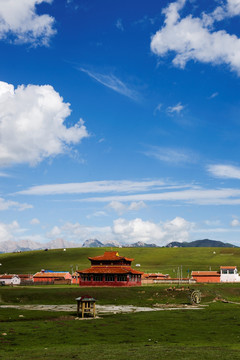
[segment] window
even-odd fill
[[[114,274],[109,274],[105,275],[105,281],[115,281],[115,277]]]
[[[127,275],[117,275],[117,281],[127,281]]]
[[[227,274],[227,270],[225,269],[223,269],[222,272],[222,274]]]
[[[83,281],[91,281],[91,276],[89,275],[82,275],[81,278]]]
[[[230,271],[229,269],[229,274],[234,274],[234,270],[232,268]]]
[[[101,275],[94,275],[93,277],[93,281],[100,281],[98,282],[103,281],[103,276]]]

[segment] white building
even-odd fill
[[[240,277],[238,273],[237,268],[236,266],[221,266],[220,269],[220,282],[240,282]]]
[[[19,275],[15,275],[3,274],[5,275],[0,275],[0,284],[7,285],[20,285],[21,279],[17,276]]]

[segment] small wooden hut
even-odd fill
[[[96,309],[95,305],[96,301],[93,297],[86,295],[76,298],[77,304],[77,316],[79,317],[80,313],[82,318],[92,316],[95,318],[96,314]]]

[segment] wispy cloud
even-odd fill
[[[125,202],[139,201],[148,202],[146,201],[155,202],[157,201],[162,202],[180,203],[202,205],[240,205],[240,189],[227,188],[215,189],[204,189],[192,188],[187,190],[180,189],[177,191],[168,191],[151,193],[139,194],[120,195],[97,197],[87,198],[77,201],[94,202],[106,202],[106,203],[114,201]]]
[[[116,24],[115,24],[118,29],[122,31],[124,31],[124,27],[122,21],[123,20],[119,18],[118,20],[117,18]]]
[[[143,152],[145,156],[151,157],[164,162],[181,165],[183,164],[190,163],[195,163],[197,160],[197,155],[192,152],[193,151],[187,150],[164,147],[155,146],[151,146],[147,151]]]
[[[185,107],[185,106],[180,103],[182,102],[180,102],[175,105],[174,106],[170,106],[167,108],[167,112],[170,113],[175,113],[180,114],[181,112]]]
[[[217,92],[215,92],[211,94],[208,98],[208,99],[212,99],[218,96],[220,94]]]
[[[31,195],[45,195],[68,194],[77,194],[96,193],[119,192],[117,193],[125,192],[129,193],[143,191],[143,192],[147,191],[156,190],[162,188],[174,188],[180,186],[175,184],[167,183],[161,180],[145,180],[141,181],[117,180],[104,180],[102,181],[98,181],[78,183],[53,184],[47,185],[34,186],[22,191],[21,191],[16,194]],[[186,185],[182,185],[183,188]]]
[[[231,165],[226,165],[219,164],[215,165],[209,165],[207,168],[208,172],[215,177],[221,178],[236,179],[240,179],[240,167],[233,166]]]
[[[155,115],[162,110],[162,108],[163,104],[161,103],[159,103],[154,110],[153,114]]]
[[[139,97],[139,94],[134,90],[127,86],[124,82],[114,75],[110,73],[110,74],[99,73],[97,72],[91,71],[84,68],[79,68],[77,69],[85,73],[92,78],[101,84],[111,89],[116,92],[129,98],[136,101]]]

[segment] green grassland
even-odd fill
[[[58,359],[97,360],[135,360],[139,358],[143,360],[177,360],[181,359],[188,360],[196,359],[203,360],[236,360],[240,358],[240,284],[201,284],[191,285],[191,288],[200,290],[202,294],[202,310],[166,310],[151,312],[105,315],[98,319],[80,321],[76,319],[76,312],[61,312],[0,308],[0,360]],[[86,288],[73,285],[0,287],[0,305],[15,304],[19,305],[34,304],[74,304],[76,297],[87,294],[96,298],[98,304],[153,306],[157,304],[189,304],[189,288],[185,285],[154,284],[139,287],[121,288],[104,288],[98,287]],[[220,265],[239,265],[240,249],[212,248],[183,248],[165,249],[124,248],[119,250],[120,255],[136,258],[133,265],[140,262],[142,271],[159,271],[173,275],[178,266],[182,265],[186,276],[188,270],[207,270],[211,266],[212,270],[218,270]],[[69,249],[65,252],[58,250],[29,252],[14,254],[0,254],[1,272],[18,273],[33,273],[42,268],[60,270],[70,270],[71,265],[78,265],[79,269],[89,266],[88,256],[103,254],[103,248],[99,249]],[[222,299],[229,301],[225,304]]]
[[[188,271],[197,270],[219,270],[219,266],[224,265],[240,265],[240,248],[122,248],[120,249],[114,249],[119,251],[119,254],[127,257],[134,258],[133,267],[137,264],[141,264],[140,270],[146,272],[161,272],[170,274],[172,277],[177,276],[177,268],[182,265],[183,271],[183,276],[187,276]],[[62,249],[43,251],[32,251],[19,253],[5,254],[0,254],[1,273],[34,273],[42,269],[49,269],[63,271],[70,271],[72,265],[75,270],[77,265],[79,270],[89,267],[90,263],[88,257],[96,256],[101,254],[106,250],[112,250],[109,248],[75,248],[64,251]]]
[[[75,313],[51,312],[28,311],[11,309],[1,309],[0,320],[0,360],[20,359],[24,360],[37,359],[56,359],[60,356],[65,359],[93,360],[128,359],[133,360],[139,358],[144,359],[168,359],[172,360],[183,359],[239,359],[240,339],[240,307],[236,305],[213,303],[207,308],[200,310],[165,311],[129,314],[106,315],[100,319],[81,321],[75,321]]]

